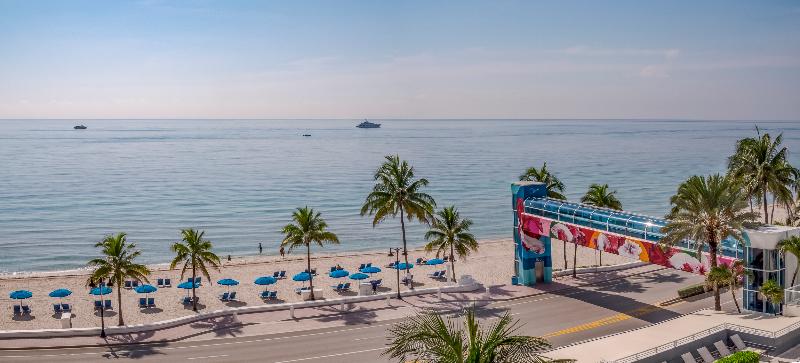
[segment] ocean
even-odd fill
[[[83,267],[98,252],[92,245],[108,234],[125,231],[143,252],[141,262],[160,263],[171,260],[170,244],[179,239],[180,228],[202,228],[220,256],[254,255],[260,241],[266,254],[277,254],[282,229],[295,207],[310,206],[320,211],[342,244],[323,248],[327,252],[389,248],[401,245],[398,219],[389,219],[373,229],[370,217],[359,216],[360,206],[373,185],[372,175],[386,154],[398,154],[413,164],[417,175],[431,181],[426,191],[442,206],[455,204],[464,216],[474,220],[473,234],[482,239],[512,236],[510,185],[527,167],[544,163],[564,181],[568,198],[578,200],[591,183],[606,183],[616,190],[626,210],[660,217],[665,214],[677,185],[691,175],[722,172],[738,138],[754,135],[756,123],[763,132],[784,133],[784,144],[789,147],[791,161],[800,167],[800,122],[665,121],[655,120],[371,120],[383,124],[380,129],[356,129],[357,120],[2,120],[0,128],[0,272],[64,270]],[[411,222],[408,237],[410,245],[423,245],[424,226]],[[88,125],[88,130],[72,130],[79,122]]]

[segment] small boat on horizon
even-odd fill
[[[74,126],[74,129],[77,130],[83,130],[87,129],[87,126],[86,126],[82,124],[80,125],[78,125]]]
[[[369,122],[368,120],[364,119],[364,121],[356,126],[358,128],[380,128],[381,124]]]
[[[304,134],[301,136],[305,137],[309,137],[312,135],[310,134]]]

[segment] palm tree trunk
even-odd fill
[[[562,241],[563,245],[563,251],[564,265],[564,269],[565,271],[568,267],[567,254],[566,248],[567,249],[566,241]]]
[[[800,271],[800,258],[796,258],[798,261],[798,265],[796,268],[792,278],[791,283],[789,287],[794,287],[795,285],[795,281],[799,271]]]
[[[717,267],[717,245],[716,238],[713,234],[709,233],[709,252],[710,264],[712,269]],[[714,284],[714,309],[717,311],[721,311],[721,306],[719,289],[717,284]]]
[[[454,248],[452,243],[451,242],[450,249],[451,254],[450,252],[451,269],[453,282],[457,282],[456,280],[456,276],[454,266],[455,259],[453,258],[454,254]]]
[[[753,203],[753,199],[752,195],[748,197],[749,204],[750,208],[750,212],[754,212]]]
[[[601,248],[599,251],[599,267],[602,267],[602,254],[603,252]]]
[[[729,285],[730,290],[738,313],[741,313],[741,310],[736,297],[736,290],[735,279],[732,284]]]
[[[774,214],[775,210],[776,200],[775,196],[773,194],[773,199],[772,203],[771,214],[770,218],[773,222],[774,224]]]
[[[313,274],[311,273],[310,260],[310,243],[306,242],[307,250],[307,270],[309,274],[310,297],[311,301],[315,300],[313,286]]]
[[[196,288],[195,290],[196,284],[196,271],[195,262],[193,258],[192,263],[192,297],[193,311],[197,313],[197,307]]]
[[[577,250],[578,244],[576,243],[574,243],[573,265],[573,268],[572,275],[574,279],[576,276],[577,255]]]
[[[406,275],[410,274],[410,267],[408,263],[408,258],[407,247],[405,227],[404,218],[404,209],[402,203],[400,205],[400,213],[401,227],[403,247],[404,260],[406,268]],[[413,291],[413,281],[409,282],[409,286]]]
[[[765,224],[769,224],[769,220],[768,207],[767,195],[766,188],[764,188],[763,193],[763,200],[764,218]]]
[[[123,317],[123,313],[121,299],[121,287],[119,283],[117,283],[118,306],[119,311],[118,318],[118,326],[123,326],[124,324]]]

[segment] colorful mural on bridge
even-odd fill
[[[545,252],[548,240],[555,239],[614,254],[692,273],[703,274],[710,270],[710,261],[707,253],[703,253],[702,263],[698,256],[697,251],[687,251],[679,248],[664,246],[651,242],[584,227],[574,225],[520,212],[519,217],[520,225],[519,232],[522,245],[526,251],[537,255]],[[718,264],[730,265],[734,259],[729,257],[717,256]],[[523,207],[517,210],[522,211]]]

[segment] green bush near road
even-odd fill
[[[739,351],[727,357],[717,360],[716,363],[755,363],[759,362],[760,358],[760,354],[755,352],[749,351]]]
[[[678,296],[681,298],[685,298],[701,294],[706,292],[706,284],[697,284],[695,285],[691,285],[687,287],[678,290]]]

